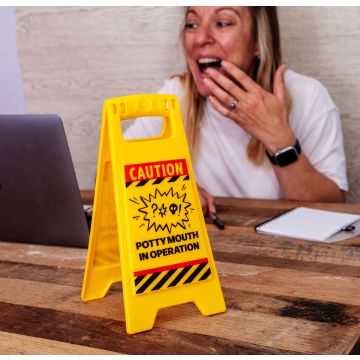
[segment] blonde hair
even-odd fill
[[[254,80],[267,91],[273,92],[273,81],[276,70],[281,64],[281,57],[280,34],[276,7],[250,7],[253,21],[253,31],[254,39],[258,44],[259,56],[254,59],[255,65],[255,73]],[[182,104],[182,112],[185,120],[184,124],[191,153],[194,158],[196,158],[199,141],[199,128],[204,110],[204,106],[206,99],[198,93],[191,71],[187,67],[187,72],[180,77],[184,87],[184,96]],[[261,164],[265,157],[265,146],[258,140],[251,137],[247,149],[248,158],[255,164]],[[182,42],[184,45],[185,21],[181,33]],[[185,18],[187,10],[185,8]]]

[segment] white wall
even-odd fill
[[[284,59],[288,65],[300,72],[319,79],[328,89],[332,98],[339,108],[341,115],[345,150],[347,157],[347,164],[350,189],[348,201],[360,203],[360,59],[360,7],[280,7],[279,12],[282,29],[282,40]]]
[[[102,104],[106,98],[137,93],[155,92],[166,77],[182,71],[184,64],[178,38],[179,30],[184,10],[178,7],[18,7],[16,11],[17,23],[17,36],[29,113],[56,113],[62,116],[81,189],[93,188],[98,149]],[[349,201],[360,202],[360,106],[360,7],[281,7],[279,11],[282,34],[284,59],[288,67],[319,79],[324,83],[341,112],[348,163],[350,186]]]
[[[80,7],[18,7],[17,12],[18,27],[17,31],[28,109],[32,113],[45,112],[59,114],[63,119],[79,183],[80,189],[93,188],[96,168],[103,101],[107,98],[139,93],[155,92],[166,77],[182,70],[181,50],[178,51],[178,33],[183,11],[179,8],[103,7],[88,8]]]
[[[16,45],[16,28],[15,9],[12,7],[0,7],[0,113],[4,114],[23,113],[25,112],[24,92],[22,83],[19,63]]]

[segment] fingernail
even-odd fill
[[[206,85],[210,84],[210,82],[208,78],[204,78],[204,80],[203,80],[205,84],[208,84]]]

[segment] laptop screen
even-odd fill
[[[80,194],[70,153],[61,119],[55,115],[0,115],[0,241],[12,241],[28,243],[82,247],[87,247],[89,233],[81,201]]]

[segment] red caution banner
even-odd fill
[[[178,159],[176,160],[172,160],[155,162],[135,164],[129,165],[125,165],[125,179],[126,183],[130,183],[136,181],[146,181],[154,179],[164,178],[169,177],[173,178],[188,175],[188,171],[186,161],[185,159]]]

